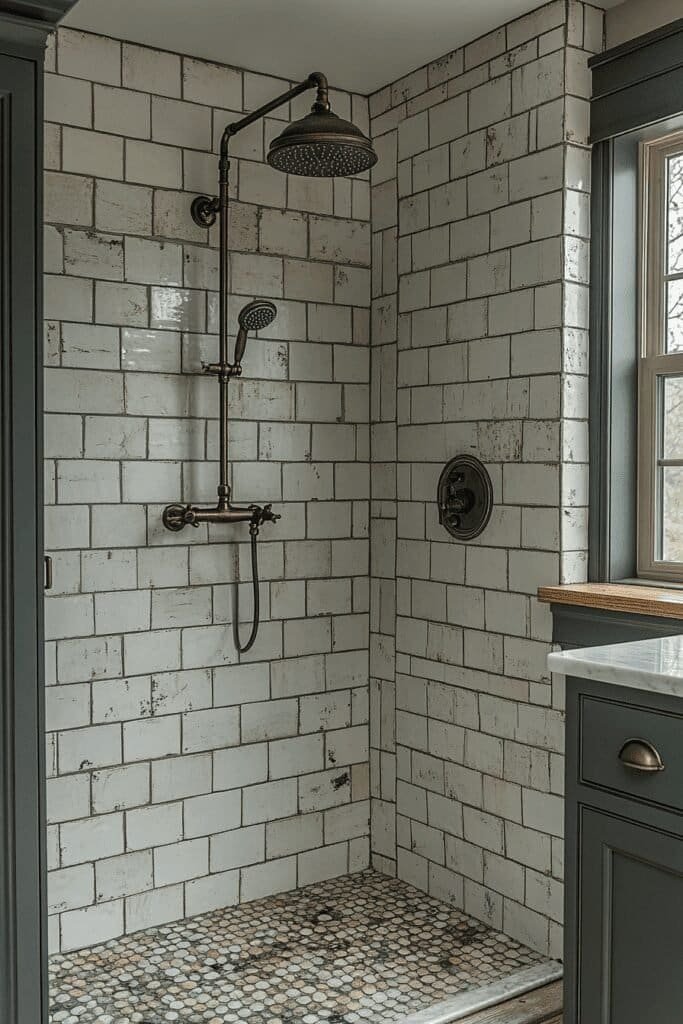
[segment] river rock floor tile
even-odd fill
[[[51,1024],[309,1024],[376,1024],[398,1021],[415,1012],[528,967],[545,962],[544,958],[509,938],[400,881],[367,871],[140,932],[88,949],[50,957]]]

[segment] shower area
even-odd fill
[[[545,670],[551,627],[535,588],[581,572],[580,465],[558,438],[583,416],[588,162],[582,61],[602,47],[602,13],[588,4],[548,4],[366,96],[330,87],[322,71],[294,82],[71,27],[60,29],[48,48],[45,90],[45,548],[51,560],[51,587],[45,596],[50,1024],[441,1022],[458,1020],[560,978],[562,949],[562,689]]]

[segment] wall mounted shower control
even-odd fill
[[[480,535],[489,523],[493,507],[493,489],[491,479],[484,465],[472,455],[460,455],[450,460],[441,473],[437,490],[439,521],[454,538],[461,541],[469,541]]]

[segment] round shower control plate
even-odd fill
[[[493,488],[491,479],[484,465],[476,457],[469,455],[460,455],[450,460],[445,466],[440,477],[437,490],[437,501],[440,524],[455,538],[461,541],[469,541],[480,535],[489,523],[493,507]]]

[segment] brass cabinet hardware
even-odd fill
[[[631,738],[624,743],[619,752],[618,758],[627,769],[639,772],[652,773],[665,771],[665,766],[659,753],[653,745],[643,739]]]

